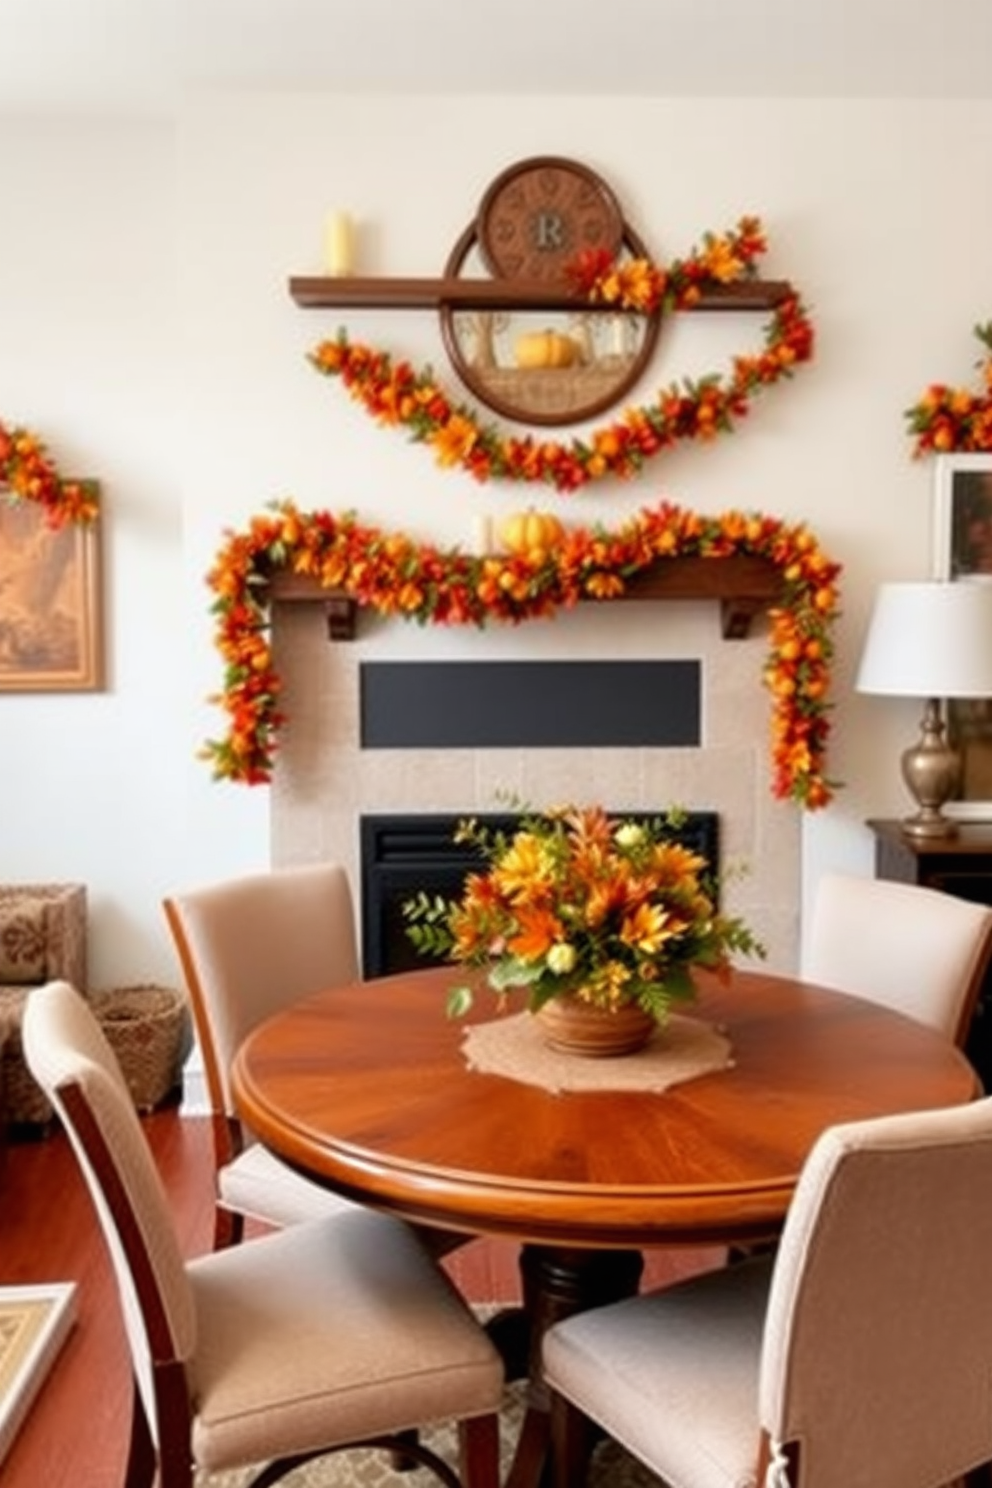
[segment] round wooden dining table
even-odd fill
[[[466,1026],[499,1017],[493,995],[482,985],[465,1021],[446,1017],[446,994],[465,972],[448,967],[423,970],[327,989],[282,1011],[252,1032],[238,1053],[231,1078],[241,1118],[260,1140],[299,1171],[355,1199],[425,1225],[471,1234],[514,1237],[522,1242],[523,1316],[527,1327],[531,1402],[508,1484],[513,1488],[540,1482],[549,1438],[540,1374],[540,1338],[557,1318],[636,1291],[645,1247],[708,1244],[744,1245],[773,1238],[781,1226],[804,1161],[818,1134],[837,1122],[963,1103],[981,1093],[975,1073],[962,1054],[935,1031],[870,1001],[761,971],[734,971],[727,980],[700,973],[696,1003],[679,1011],[722,1031],[730,1042],[729,1064],[663,1090],[557,1091],[469,1066],[464,1047]]]

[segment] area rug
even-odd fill
[[[282,1480],[286,1488],[428,1488],[439,1481],[423,1467],[399,1473],[392,1467],[387,1452],[356,1449],[306,1464]],[[663,1488],[661,1480],[638,1463],[614,1443],[605,1441],[596,1448],[586,1488]],[[509,1386],[501,1419],[501,1480],[505,1481],[522,1420],[524,1404],[524,1385],[520,1383]],[[421,1430],[420,1440],[457,1471],[457,1441],[455,1427],[446,1426]],[[243,1488],[251,1479],[250,1471],[219,1474],[197,1474],[196,1488]]]
[[[74,1301],[76,1288],[74,1283],[58,1283],[44,1286],[0,1287],[0,1462],[6,1454],[74,1320]]]

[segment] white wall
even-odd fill
[[[189,614],[182,595],[181,478],[185,454],[176,416],[175,142],[172,129],[162,126],[0,120],[0,222],[0,420],[39,433],[62,472],[99,478],[106,512],[102,525],[107,685],[100,693],[34,695],[0,693],[0,876],[5,881],[82,880],[90,895],[90,975],[92,986],[137,983],[173,975],[171,958],[158,931],[158,898],[185,868],[183,852]]]
[[[395,275],[438,274],[490,181],[510,163],[537,154],[563,154],[596,168],[618,193],[629,221],[662,260],[752,211],[764,219],[772,245],[763,272],[792,279],[810,302],[820,338],[815,363],[758,403],[740,431],[710,447],[662,456],[639,482],[568,498],[568,517],[610,520],[664,496],[707,511],[740,505],[808,521],[845,568],[832,769],[847,784],[833,808],[803,823],[809,882],[824,864],[870,865],[865,818],[904,810],[895,757],[916,727],[916,707],[852,697],[851,682],[872,590],[877,580],[929,572],[933,467],[912,461],[901,413],[930,381],[970,382],[978,352],[970,327],[989,316],[984,245],[992,233],[992,197],[984,185],[992,140],[992,103],[617,99],[371,99],[264,95],[191,100],[175,141],[165,127],[0,121],[3,239],[0,255],[0,418],[34,426],[64,469],[97,475],[105,483],[109,690],[96,696],[0,697],[0,867],[5,878],[81,877],[91,885],[95,982],[173,974],[157,901],[166,888],[269,860],[268,792],[214,784],[194,750],[222,721],[203,699],[220,681],[203,581],[226,526],[240,527],[271,499],[292,494],[303,507],[357,508],[369,521],[403,527],[426,539],[470,541],[478,512],[507,509],[506,488],[479,489],[465,474],[440,471],[400,433],[380,430],[304,362],[306,350],[346,319],[336,311],[300,311],[286,292],[289,275],[318,271],[322,216],[343,206],[363,221],[362,270]],[[677,375],[722,366],[732,350],[752,347],[761,322],[751,317],[677,317],[666,327],[640,400]],[[346,318],[351,334],[448,370],[433,316],[371,312]],[[523,486],[508,497],[510,506],[558,499]],[[473,636],[451,636],[451,652],[470,655]]]

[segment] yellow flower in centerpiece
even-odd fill
[[[643,904],[638,906],[634,913],[626,918],[621,928],[620,935],[621,940],[638,952],[651,956],[656,955],[666,940],[678,934],[685,922],[676,922],[669,912],[659,905]]]
[[[595,805],[523,815],[513,832],[495,831],[472,820],[460,823],[456,840],[473,845],[489,869],[468,875],[461,897],[455,901],[422,893],[403,904],[408,936],[420,953],[487,970],[489,984],[500,996],[521,989],[532,1011],[562,994],[608,1009],[634,1002],[661,1022],[673,1001],[694,997],[693,967],[728,970],[732,954],[764,955],[764,950],[743,921],[720,912],[715,869],[676,838],[683,818],[677,811],[646,821],[615,820]],[[472,1004],[472,988],[459,985],[449,997],[449,1012],[462,1013]]]
[[[518,895],[527,895],[532,898],[540,891],[542,885],[551,883],[551,862],[538,837],[522,831],[517,835],[492,872],[493,885],[511,899]]]

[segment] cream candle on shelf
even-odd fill
[[[326,274],[333,277],[345,277],[352,273],[354,265],[354,227],[351,217],[345,212],[338,211],[328,214],[325,224],[324,241],[324,266]]]
[[[493,522],[491,517],[487,515],[475,517],[474,526],[474,553],[479,556],[486,556],[493,552],[494,541]]]

